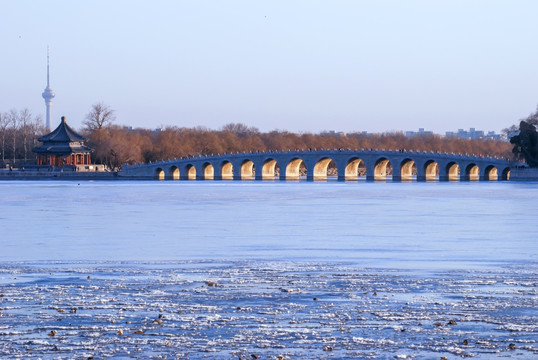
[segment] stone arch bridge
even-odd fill
[[[510,163],[507,159],[446,153],[373,150],[346,150],[336,149],[330,150],[267,152],[244,153],[191,157],[138,165],[126,165],[118,175],[125,178],[171,180],[292,180],[305,179],[309,181],[325,180],[329,177],[334,177],[341,181],[354,181],[362,178],[367,180],[418,181],[435,181],[508,180],[510,172]]]

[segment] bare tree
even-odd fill
[[[108,126],[116,119],[114,112],[110,107],[102,102],[97,103],[93,104],[83,123],[89,131],[99,130]]]
[[[20,129],[20,133],[22,137],[23,147],[23,155],[24,161],[26,164],[28,152],[28,137],[32,135],[32,115],[29,109],[25,108],[19,112],[18,117],[19,117],[18,121]]]
[[[18,112],[14,109],[12,109],[8,114],[8,121],[11,133],[12,133],[13,159],[13,165],[15,165],[16,159],[16,152],[17,148],[16,148],[19,126],[19,117]]]
[[[222,127],[222,131],[227,132],[229,132],[233,133],[239,137],[244,137],[259,133],[258,129],[254,127],[248,127],[247,125],[240,123],[228,123]]]
[[[31,147],[32,149],[37,146],[37,139],[44,134],[46,134],[47,130],[44,125],[43,119],[42,119],[41,115],[37,115],[33,117],[28,126],[28,133],[31,138],[29,142],[30,143],[31,141]]]
[[[524,121],[528,124],[535,125],[533,126],[538,126],[538,104],[536,110],[536,111],[532,113],[529,114],[526,118],[520,119],[520,123],[521,125],[521,121]],[[507,137],[509,141],[512,135],[513,136],[519,132],[520,126],[514,124],[502,130],[502,131]]]
[[[514,125],[510,125],[512,126],[502,129],[502,133],[506,135],[508,139],[509,140],[510,140],[510,136],[515,133],[519,130],[518,126]]]
[[[4,113],[0,113],[0,132],[1,142],[2,162],[2,166],[4,166],[5,158],[5,146],[7,131],[9,126],[8,115],[9,114]]]

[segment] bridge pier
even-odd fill
[[[306,180],[310,182],[314,181],[315,177],[314,166],[311,165],[312,166],[308,166],[306,173]],[[309,165],[311,164],[307,164]]]
[[[262,162],[258,160],[259,161],[254,161],[254,173],[253,180],[263,180],[263,164]]]
[[[375,181],[375,162],[373,159],[370,161],[366,162],[366,180],[367,182],[371,182]]]
[[[418,182],[426,182],[427,178],[426,180],[426,175],[424,174],[418,175],[417,173],[416,180]]]

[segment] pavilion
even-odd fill
[[[76,170],[91,164],[91,153],[94,150],[84,144],[87,139],[76,132],[66,123],[65,117],[62,117],[60,125],[52,132],[38,139],[43,144],[32,151],[37,154],[37,165],[45,166],[64,167],[74,167]]]

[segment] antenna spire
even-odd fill
[[[47,87],[50,87],[50,83],[49,79],[50,81],[49,74],[49,46],[47,46]]]

